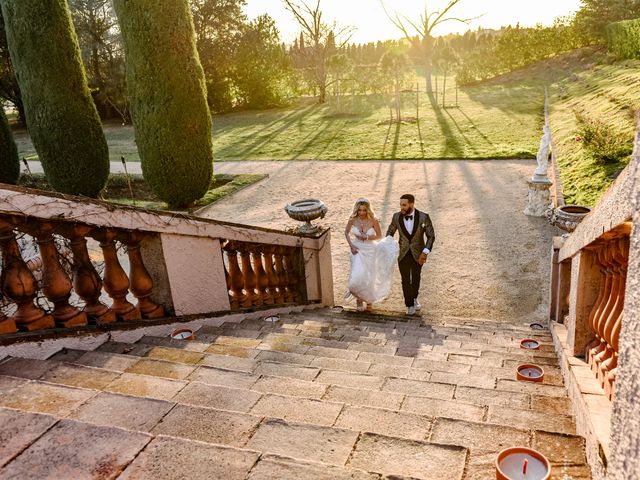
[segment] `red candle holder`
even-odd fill
[[[521,339],[520,346],[522,349],[533,350],[539,350],[540,348],[540,343],[537,341],[533,339],[526,338],[522,340]]]
[[[516,379],[520,381],[542,382],[544,378],[544,370],[540,366],[533,364],[522,364],[517,367]]]
[[[180,328],[182,329],[177,329],[173,331],[170,335],[170,337],[174,340],[195,340],[195,335],[193,331],[193,330],[186,328]]]
[[[549,480],[551,473],[551,466],[549,461],[544,455],[537,451],[526,447],[511,447],[501,451],[496,458],[496,480]]]

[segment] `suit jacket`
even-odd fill
[[[435,239],[434,229],[429,215],[414,208],[414,225],[413,232],[408,232],[405,227],[403,216],[400,212],[395,213],[389,226],[387,232],[386,236],[394,236],[395,232],[399,231],[399,258],[400,260],[410,251],[414,259],[417,261],[424,248],[431,250]]]

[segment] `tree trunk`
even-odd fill
[[[319,91],[319,102],[320,104],[324,104],[326,101],[326,85],[324,84],[320,84],[318,85]]]
[[[447,75],[447,71],[445,68],[444,72],[443,87],[443,101],[442,105],[443,109],[446,109],[446,104],[445,100],[446,96],[446,87]]]
[[[432,67],[430,55],[426,57],[425,66],[426,85],[427,89],[427,93],[431,95],[433,94],[432,77]]]

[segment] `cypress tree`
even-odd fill
[[[206,100],[206,87],[204,73],[197,53],[193,23],[187,0],[115,0],[114,4],[123,36],[127,70],[127,86],[131,103],[136,142],[141,159],[144,178],[156,195],[173,206],[184,206],[202,197],[209,187],[213,172],[213,157],[210,114]]]
[[[84,195],[95,197],[106,184],[109,172],[108,150],[101,123],[87,84],[76,36],[66,0],[0,0],[3,13],[10,55],[23,98],[27,127],[48,181],[54,189],[64,193]]]
[[[4,109],[0,103],[0,182],[12,184],[16,184],[20,175],[20,167],[18,154],[16,145],[13,138]]]

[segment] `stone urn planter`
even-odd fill
[[[575,205],[566,205],[555,208],[551,208],[547,210],[546,215],[550,223],[555,226],[568,232],[572,232],[576,229],[578,225],[587,214],[591,212],[591,208],[585,206]]]
[[[313,199],[304,199],[286,205],[284,209],[291,218],[298,221],[305,222],[305,224],[298,228],[298,232],[305,235],[314,234],[320,231],[320,228],[311,224],[311,221],[320,218],[324,218],[324,217],[328,210],[327,206],[321,200]]]

